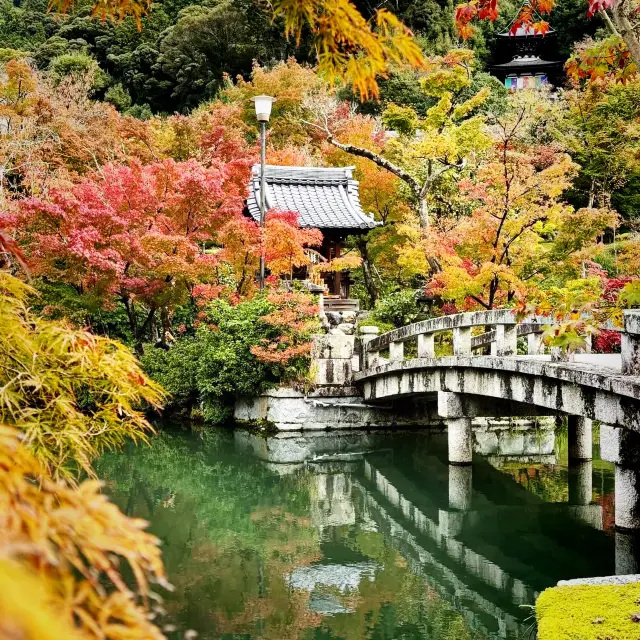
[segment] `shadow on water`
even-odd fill
[[[533,434],[508,425],[503,429],[478,429],[472,466],[448,465],[445,434],[429,431],[401,432],[323,432],[312,435],[282,434],[265,439],[248,433],[212,430],[191,434],[162,432],[149,447],[128,448],[124,453],[104,455],[97,466],[111,496],[126,513],[150,520],[152,532],[162,539],[168,575],[177,590],[166,598],[168,614],[181,630],[194,629],[205,639],[411,640],[520,639],[528,636],[530,610],[521,606],[533,604],[539,592],[563,579],[636,571],[636,539],[613,531],[614,491],[613,466],[598,459],[596,446],[593,461],[568,466],[565,438],[549,430]]]

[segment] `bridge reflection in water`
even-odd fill
[[[521,605],[532,605],[540,591],[565,579],[637,572],[636,536],[614,531],[611,497],[614,485],[613,466],[598,459],[566,462],[566,446],[563,465],[556,458],[553,432],[549,428],[527,433],[512,424],[507,434],[501,432],[504,447],[487,445],[495,441],[480,429],[475,447],[488,455],[474,454],[472,465],[448,464],[446,433],[424,432],[318,433],[313,435],[281,434],[267,439],[236,431],[236,448],[258,457],[274,471],[285,475],[303,466],[313,471],[312,523],[328,541],[335,527],[358,525],[358,530],[378,531],[403,556],[413,572],[464,616],[467,624],[487,638],[525,638],[530,612]],[[310,591],[310,608],[317,613],[348,612],[339,602],[329,602],[322,587],[330,586],[350,590],[362,580],[375,581],[376,566],[372,563],[346,560],[341,563],[327,560],[294,569],[287,578],[291,587]],[[494,423],[487,430],[501,431]]]

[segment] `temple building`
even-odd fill
[[[298,213],[300,226],[320,229],[323,235],[323,243],[317,252],[311,252],[313,259],[328,261],[340,256],[343,252],[345,239],[351,235],[366,233],[380,224],[364,212],[359,201],[358,182],[353,179],[353,167],[320,168],[312,167],[294,167],[266,165],[265,170],[266,190],[266,210],[294,211]],[[328,298],[348,299],[351,281],[348,272],[325,273],[323,285]],[[253,165],[251,180],[244,213],[251,216],[255,221],[260,221],[260,165]]]
[[[513,31],[514,19],[505,32],[499,34],[499,47],[495,57],[506,60],[502,63],[493,65],[489,69],[491,73],[502,81],[507,89],[513,91],[531,88],[541,88],[545,86],[557,86],[562,83],[563,71],[563,61],[547,60],[543,57],[554,55],[556,34],[551,27],[546,34],[535,33],[533,28],[529,25],[520,25]],[[544,20],[539,14],[531,8],[532,14],[535,22]],[[517,15],[524,9],[530,6],[529,0],[525,0]]]

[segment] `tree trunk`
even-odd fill
[[[640,42],[637,38],[630,22],[624,11],[624,1],[613,5],[612,9],[613,21],[630,54],[632,59],[638,68],[640,68]]]
[[[419,213],[420,227],[423,229],[428,229],[430,225],[429,214],[429,206],[426,197],[422,197],[419,202]]]
[[[161,312],[161,323],[162,327],[161,332],[161,343],[167,347],[167,337],[171,336],[170,330],[171,328],[170,318],[168,309],[162,307]]]
[[[378,298],[378,291],[373,278],[371,261],[368,252],[368,246],[366,237],[359,236],[357,240],[357,247],[362,258],[363,278],[366,289],[370,299],[371,308],[374,306]]]
[[[122,301],[125,307],[125,308],[129,322],[130,329],[134,343],[134,347],[136,355],[141,356],[143,355],[143,349],[142,342],[139,337],[139,328],[136,313],[135,304],[128,294],[124,294],[122,297]]]

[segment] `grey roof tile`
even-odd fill
[[[358,229],[372,229],[380,224],[362,210],[359,199],[358,184],[352,177],[353,167],[324,168],[308,167],[286,167],[266,165],[265,170],[267,208],[288,211],[296,211],[299,215],[300,225],[304,227]],[[247,208],[251,216],[258,221],[260,217],[260,165],[253,165],[247,201]]]

